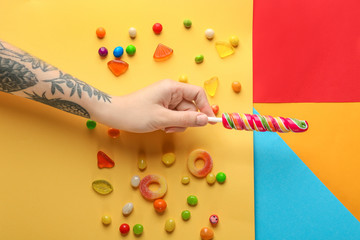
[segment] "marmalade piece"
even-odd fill
[[[154,60],[157,61],[164,61],[168,59],[172,56],[174,50],[160,43],[157,47],[153,56]]]
[[[219,41],[215,43],[215,46],[218,53],[221,58],[224,58],[233,54],[234,53],[234,49],[232,45],[230,43],[226,42]]]
[[[107,64],[112,73],[117,77],[126,72],[129,66],[125,61],[119,60],[112,60],[107,63]]]

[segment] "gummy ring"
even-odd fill
[[[188,168],[189,170],[194,176],[202,178],[207,176],[211,171],[213,166],[213,162],[211,157],[209,153],[206,151],[201,149],[197,149],[193,151],[192,151],[189,156],[188,159]],[[200,169],[195,166],[195,162],[198,160],[203,160],[204,162],[204,166]]]
[[[161,198],[166,194],[167,190],[167,183],[165,178],[161,176],[152,174],[148,175],[143,178],[142,179],[139,186],[139,189],[143,197],[148,200],[153,200]],[[150,190],[149,187],[151,183],[156,183],[160,185],[158,189],[155,191]]]

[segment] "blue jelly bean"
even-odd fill
[[[119,46],[115,48],[113,52],[113,55],[118,58],[122,56],[124,52],[124,49],[120,46]]]

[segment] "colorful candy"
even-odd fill
[[[111,224],[112,220],[110,216],[106,215],[105,215],[103,216],[102,217],[102,222],[104,225],[108,225]]]
[[[215,183],[216,179],[216,178],[215,174],[211,173],[209,173],[206,177],[206,179],[207,183],[211,185]]]
[[[215,76],[210,79],[205,81],[204,84],[205,91],[206,91],[208,95],[212,97],[215,96],[216,91],[219,83],[218,77]]]
[[[189,154],[188,161],[188,168],[191,173],[195,176],[201,178],[206,177],[211,171],[213,166],[213,162],[211,157],[209,153],[204,150],[200,149],[196,149]],[[204,162],[204,166],[200,169],[196,167],[195,162],[198,160],[203,160]]]
[[[105,37],[106,33],[105,29],[101,27],[100,27],[96,29],[96,33],[97,37],[101,39]]]
[[[138,163],[137,163],[139,170],[143,171],[144,170],[146,169],[147,165],[147,163],[144,156],[140,156],[138,160]]]
[[[226,42],[219,41],[215,43],[215,46],[218,53],[221,58],[224,58],[233,54],[234,53],[234,49],[230,43]]]
[[[104,195],[110,194],[113,190],[113,188],[111,184],[105,180],[94,180],[92,184],[92,188],[98,193]]]
[[[124,223],[120,225],[119,229],[120,233],[124,235],[128,233],[130,230],[130,226],[128,224]]]
[[[189,197],[188,195],[187,202],[190,206],[196,206],[198,202],[198,198],[196,196],[192,195],[190,195]]]
[[[165,225],[165,230],[170,233],[171,232],[173,232],[175,228],[175,220],[171,218],[170,218],[166,220]]]
[[[155,34],[160,34],[163,28],[161,24],[160,23],[156,23],[152,26],[154,27],[152,28]]]
[[[206,28],[205,33],[206,38],[210,40],[214,38],[214,35],[215,33],[213,29],[207,29]]]
[[[154,209],[157,211],[155,212],[162,213],[166,210],[167,204],[165,200],[161,199],[156,199],[153,203]]]
[[[115,164],[113,160],[107,155],[104,152],[100,151],[97,153],[98,167],[99,168],[110,168],[114,167]]]
[[[215,104],[214,104],[212,105],[211,106],[212,110],[215,115],[217,115],[217,114],[219,110],[219,106]]]
[[[182,75],[179,77],[179,81],[185,83],[189,82],[188,81],[188,77],[186,75]]]
[[[131,186],[135,188],[137,188],[139,185],[141,180],[139,176],[138,175],[134,175],[131,179]]]
[[[125,61],[119,60],[112,60],[107,63],[107,64],[112,73],[117,77],[126,72],[129,66]]]
[[[188,19],[185,19],[183,22],[184,26],[187,28],[191,28],[192,24],[192,21]]]
[[[125,217],[126,216],[130,215],[133,210],[134,206],[133,207],[133,203],[126,203],[122,209],[122,213]]]
[[[89,119],[88,121],[87,119],[86,125],[88,129],[94,129],[96,126],[97,125],[95,121]]]
[[[143,225],[139,224],[135,224],[133,228],[133,231],[135,235],[140,235],[142,234],[144,229]]]
[[[126,53],[131,56],[135,54],[136,52],[136,47],[133,45],[128,45],[126,49]]]
[[[160,43],[157,47],[154,53],[153,58],[156,61],[164,61],[168,59],[172,56],[174,50]]]
[[[120,135],[120,130],[115,128],[109,128],[108,131],[108,135],[112,138],[118,138]]]
[[[120,46],[116,47],[113,51],[113,53],[114,57],[119,58],[123,55],[124,49]]]
[[[173,153],[165,153],[162,157],[162,161],[166,166],[170,166],[175,162],[176,158],[175,154]]]
[[[230,44],[234,47],[237,47],[239,44],[239,38],[236,36],[231,36],[229,39]]]
[[[161,176],[152,174],[154,175],[148,175],[146,176],[141,180],[139,188],[142,195],[145,199],[150,200],[154,200],[160,198],[161,198],[166,194],[167,190],[167,183],[165,178]],[[155,183],[159,184],[159,188],[155,191],[150,190],[149,187],[151,183]]]
[[[204,55],[200,54],[195,57],[195,62],[198,64],[202,63],[204,60]]]
[[[202,240],[209,240],[213,239],[214,235],[214,234],[213,230],[207,227],[203,227],[200,232],[200,236]]]
[[[210,216],[209,219],[210,223],[214,226],[215,224],[216,226],[219,221],[219,217],[216,215],[214,214]]]
[[[241,86],[240,82],[236,81],[235,80],[232,84],[232,88],[235,93],[239,93],[241,90]]]
[[[129,28],[129,32],[128,30],[130,38],[135,38],[137,34],[137,32],[135,28],[134,29],[133,27]]]
[[[181,183],[185,185],[189,184],[190,180],[191,179],[187,176],[183,176],[181,180]]]
[[[191,214],[189,210],[184,210],[183,212],[182,210],[181,216],[184,221],[186,221],[190,219],[191,215]]]
[[[98,54],[102,57],[106,57],[108,55],[108,51],[107,48],[103,47],[100,47],[98,51]]]
[[[216,176],[216,180],[220,183],[224,183],[226,179],[226,177],[225,173],[221,172],[219,172]]]
[[[299,120],[291,118],[276,117],[268,116],[264,116],[256,114],[250,114],[228,113],[222,113],[222,122],[224,127],[230,129],[265,132],[265,131],[286,133],[287,132],[304,132],[308,130],[308,125],[307,121],[303,120]]]

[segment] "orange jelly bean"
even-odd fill
[[[101,39],[105,37],[106,33],[105,29],[101,27],[100,27],[96,29],[96,33],[97,37]]]
[[[204,240],[208,240],[213,239],[214,235],[214,234],[213,230],[207,227],[203,227],[200,232],[201,239]]]
[[[156,212],[161,213],[165,211],[167,206],[167,202],[166,204],[165,200],[161,199],[156,199],[158,200],[155,200],[153,204],[156,211]]]
[[[236,81],[235,80],[232,84],[232,88],[234,92],[239,93],[241,90],[241,86],[240,82]]]
[[[219,106],[215,104],[213,105],[211,105],[212,110],[215,115],[217,115],[217,114],[219,110]]]
[[[120,135],[120,130],[118,129],[113,128],[109,128],[108,131],[108,135],[113,138],[118,138]]]

